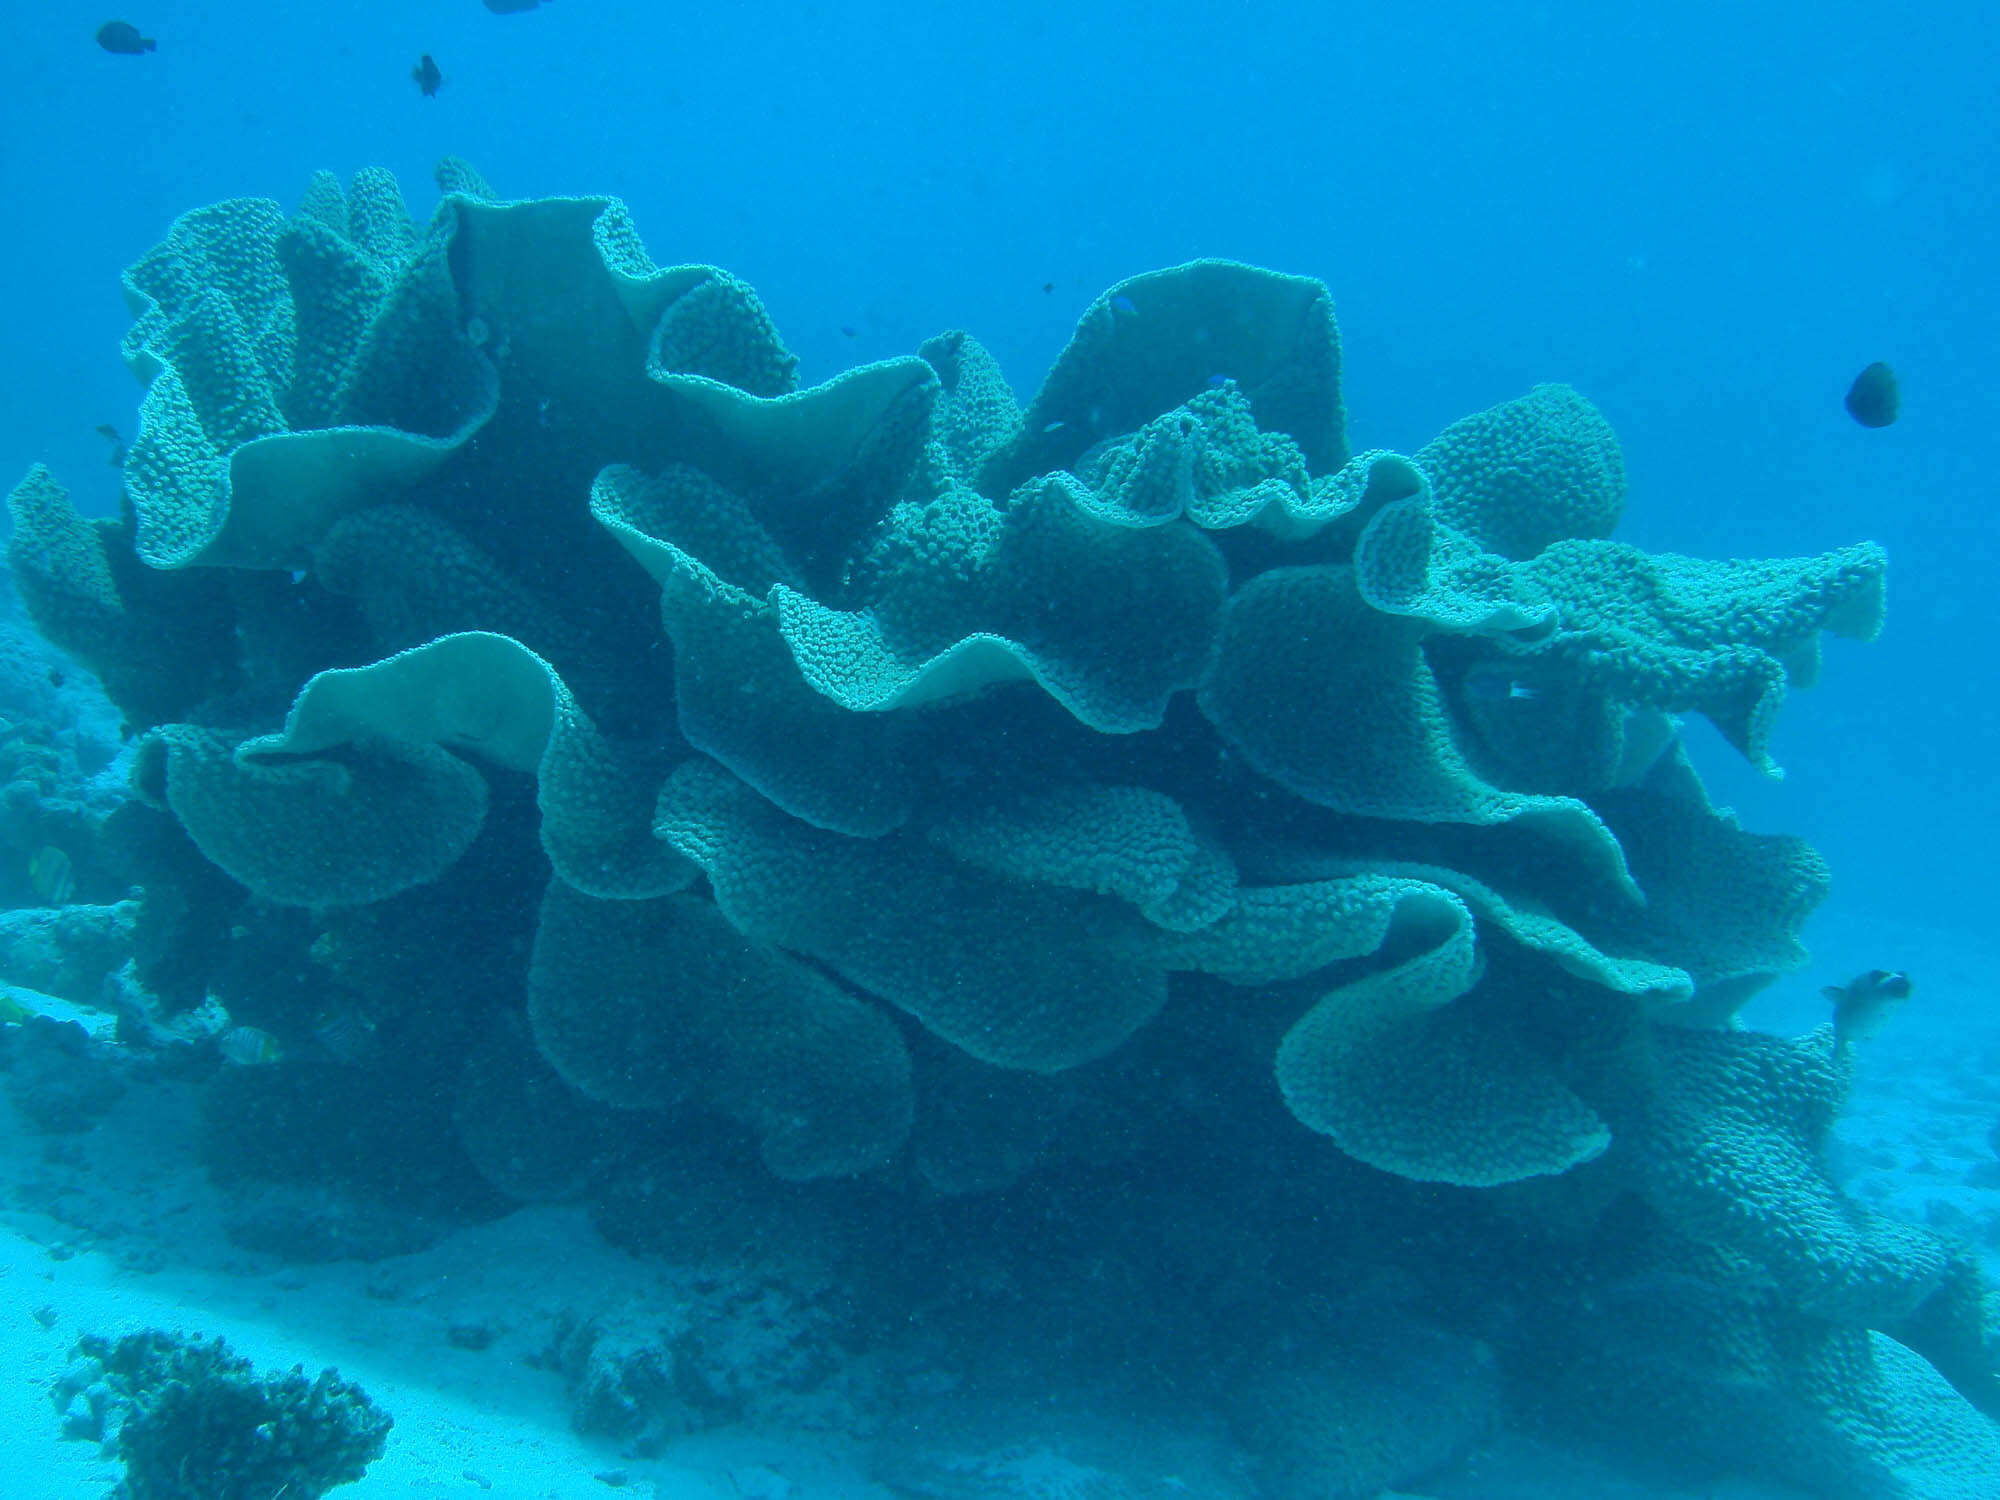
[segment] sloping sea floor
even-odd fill
[[[51,1393],[81,1333],[113,1336],[151,1326],[222,1338],[261,1369],[336,1367],[395,1417],[387,1451],[362,1480],[333,1492],[356,1500],[490,1494],[508,1500],[599,1500],[614,1494],[718,1500],[1257,1500],[1257,1490],[1222,1428],[1190,1428],[1185,1413],[1150,1415],[1113,1394],[1078,1388],[959,1390],[944,1382],[886,1423],[859,1417],[847,1435],[820,1409],[800,1428],[724,1423],[670,1438],[647,1458],[612,1437],[578,1436],[576,1379],[556,1351],[579,1328],[641,1324],[713,1273],[607,1245],[580,1208],[542,1205],[455,1232],[412,1254],[300,1264],[242,1247],[244,1203],[219,1196],[193,1162],[194,1115],[181,1089],[130,1089],[95,1131],[49,1138],[0,1102],[0,1352],[0,1432],[7,1433],[7,1500],[97,1500],[123,1472],[90,1442],[62,1439]],[[1730,1481],[1692,1489],[1502,1432],[1417,1492],[1434,1500],[1802,1500],[1772,1487]],[[1926,1159],[1943,1172],[1974,1135],[1969,1114],[1910,1109],[1908,1078],[1861,1117],[1863,1150],[1886,1161]],[[812,1310],[769,1296],[743,1304],[745,1369],[761,1367],[787,1316],[810,1319]],[[339,1215],[337,1204],[275,1206],[272,1211]]]
[[[1114,1393],[1002,1383],[988,1391],[939,1386],[906,1402],[892,1422],[863,1418],[864,1392],[823,1391],[797,1427],[721,1422],[667,1437],[641,1458],[615,1437],[576,1435],[577,1377],[559,1353],[578,1328],[613,1329],[713,1289],[717,1271],[608,1245],[579,1207],[534,1207],[448,1234],[411,1253],[305,1263],[260,1249],[242,1197],[217,1191],[197,1166],[192,1088],[163,1078],[127,1089],[94,1130],[61,1136],[40,1132],[0,1099],[0,1429],[9,1435],[8,1500],[79,1500],[104,1494],[121,1470],[87,1442],[61,1440],[50,1392],[80,1332],[108,1335],[153,1326],[221,1336],[261,1368],[336,1366],[396,1417],[387,1454],[341,1496],[493,1496],[572,1500],[623,1493],[693,1500],[849,1500],[893,1496],[949,1500],[1167,1500],[1186,1495],[1254,1499],[1257,1491],[1223,1432],[1138,1409]],[[1897,962],[1919,974],[1919,998],[1865,1054],[1836,1160],[1856,1195],[1898,1215],[1957,1231],[1989,1248],[2000,1243],[2000,1163],[1988,1138],[2000,1115],[2000,1024],[1974,1022],[1996,961],[1976,943],[1939,933],[1862,930],[1845,923],[1840,952],[1815,969]],[[1566,1453],[1503,1431],[1420,1491],[1437,1500],[1779,1500],[1780,1490],[1729,1479],[1690,1489],[1600,1455]],[[755,1289],[735,1293],[745,1370],[768,1368],[769,1345],[814,1309]],[[297,1225],[350,1213],[337,1200],[271,1196],[261,1203],[272,1242],[297,1247]],[[1757,1018],[1776,1027],[1819,1018],[1811,985],[1799,980],[1761,1004]],[[394,1226],[353,1223],[342,1232],[378,1243]],[[842,1432],[842,1401],[856,1403],[851,1431]],[[710,1344],[706,1359],[729,1361],[730,1346]]]

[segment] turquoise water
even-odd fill
[[[556,1199],[653,1264],[716,1277],[607,1371],[590,1338],[551,1327],[509,1350],[612,1463],[648,1464],[726,1431],[867,1443],[853,1482],[942,1496],[1178,1485],[1264,1495],[1609,1493],[1602,1462],[1644,1493],[1759,1482],[1827,1496],[1992,1494],[1999,1381],[1970,1279],[1993,1234],[1995,1079],[1989,972],[1995,424],[1991,282],[1994,27],[1972,9],[1475,7],[665,8],[555,0],[516,15],[452,6],[178,7],[131,19],[158,50],[113,56],[69,6],[14,17],[0,64],[5,130],[0,478],[43,464],[80,516],[140,522],[100,536],[129,624],[75,626],[74,517],[14,556],[5,670],[4,966],[16,1009],[119,1030],[86,1046],[46,1021],[5,1033],[21,1139],[96,1143],[180,1119],[211,1238],[274,1265],[393,1261]],[[393,173],[413,218],[369,273],[434,303],[298,338],[318,367],[368,373],[308,411],[289,345],[272,366],[292,434],[237,467],[231,523],[174,550],[234,444],[182,445],[133,373],[216,380],[184,326],[214,272],[122,275],[203,204],[270,199],[272,232],[366,168]],[[1601,584],[1588,520],[1509,551],[1502,511],[1575,504],[1654,557],[1810,559],[1867,541],[1887,551],[1887,623],[1873,641],[1874,553],[1727,577],[1666,562],[1666,609],[1640,619],[1650,580]],[[1834,1044],[1821,991],[1876,968],[1910,972],[1917,995],[1875,1038]],[[720,268],[660,279],[591,247],[593,206],[498,208],[554,198],[620,200],[655,266]],[[1857,425],[1841,398],[1876,359],[1901,382],[1894,426]],[[315,727],[305,686],[420,650]],[[1747,756],[1739,667],[1791,687]],[[1430,573],[1410,584],[1388,512],[1424,529]],[[1683,762],[1741,822],[1693,812]],[[1291,499],[1219,518],[1261,479]]]

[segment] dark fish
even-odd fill
[[[1893,424],[1897,419],[1900,401],[1898,385],[1894,372],[1888,364],[1879,361],[1869,365],[1854,380],[1845,399],[1846,409],[1857,422],[1868,428],[1881,428]]]
[[[1876,969],[1859,976],[1847,985],[1826,987],[1821,992],[1834,1006],[1834,1022],[1837,1045],[1842,1045],[1876,1035],[1890,1015],[1913,993],[1913,983],[1906,973]]]
[[[362,1066],[374,1058],[377,1048],[376,1025],[371,1019],[353,1007],[335,1006],[322,1011],[315,1016],[311,1030],[312,1039],[337,1061],[353,1066]]]
[[[104,23],[96,33],[96,40],[103,50],[118,55],[139,55],[156,50],[156,39],[142,36],[138,28],[129,22],[115,20]]]
[[[418,65],[413,68],[411,75],[425,97],[434,97],[444,80],[440,70],[430,54],[423,54]]]
[[[509,14],[526,12],[537,7],[541,0],[484,0],[485,8],[496,14]]]
[[[1048,294],[1052,293],[1054,289],[1054,285],[1053,281],[1047,281],[1042,286],[1042,290],[1044,294]]]
[[[111,444],[110,464],[114,467],[123,467],[128,450],[118,430],[110,424],[98,424],[95,430]]]
[[[46,677],[52,687],[59,689],[65,685],[66,675],[60,668],[50,667],[47,671]]]

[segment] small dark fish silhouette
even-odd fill
[[[365,1066],[378,1052],[377,1027],[375,1021],[357,1008],[335,1005],[321,1011],[314,1018],[311,1029],[312,1039],[336,1061],[353,1066]]]
[[[851,325],[841,325],[839,330],[842,335],[848,338],[854,338],[859,336],[859,330]]]
[[[114,467],[123,467],[127,454],[127,447],[118,429],[110,424],[98,424],[94,430],[111,445],[110,464]]]
[[[537,7],[541,0],[484,0],[485,8],[496,14],[509,14],[526,12]]]
[[[426,98],[434,97],[444,81],[442,73],[430,54],[423,54],[419,62],[412,70],[411,76]]]
[[[59,689],[65,685],[66,675],[59,667],[50,667],[47,671],[47,680],[52,687]]]
[[[1049,294],[1053,292],[1055,283],[1049,280],[1042,285],[1042,290],[1044,294]]]
[[[113,20],[103,24],[96,33],[96,40],[102,49],[113,54],[138,55],[156,50],[156,40],[142,35],[136,25],[120,20]]]
[[[1881,428],[1893,424],[1897,419],[1900,401],[1898,385],[1894,372],[1888,364],[1879,361],[1869,365],[1856,377],[1845,398],[1846,409],[1857,422],[1868,428]]]

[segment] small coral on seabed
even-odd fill
[[[301,1369],[260,1375],[220,1339],[202,1341],[151,1329],[112,1340],[86,1335],[74,1346],[72,1362],[52,1390],[68,1437],[95,1440],[128,1467],[111,1500],[267,1500],[274,1494],[317,1500],[336,1486],[358,1480],[381,1454],[393,1420],[330,1368],[309,1381]]]

